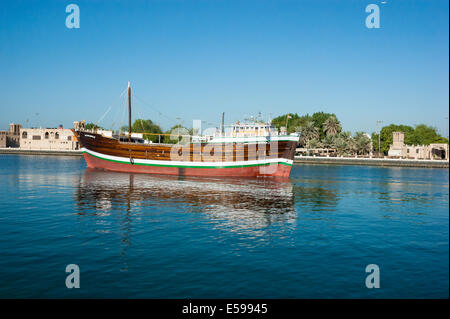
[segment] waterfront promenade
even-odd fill
[[[294,160],[294,164],[322,164],[349,165],[359,165],[380,166],[384,166],[411,167],[441,168],[449,168],[449,160],[427,160],[405,159],[383,158],[368,158],[346,157],[329,157],[307,156],[295,156]]]
[[[0,154],[4,154],[25,155],[48,155],[69,156],[82,156],[82,151],[80,150],[32,150],[16,148],[0,148]]]

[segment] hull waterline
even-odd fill
[[[132,163],[124,161],[118,161],[106,159],[84,152],[84,158],[89,168],[101,169],[105,170],[118,172],[137,173],[158,174],[184,176],[226,176],[235,177],[239,176],[244,177],[270,176],[279,177],[289,177],[290,172],[292,167],[292,163],[271,163],[240,165],[236,165],[232,167],[223,166],[205,167],[197,167],[194,162],[188,166],[164,165],[145,163]]]

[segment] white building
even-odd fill
[[[39,150],[76,150],[79,148],[79,144],[75,137],[73,133],[70,129],[63,129],[61,125],[59,128],[20,128],[20,149]]]

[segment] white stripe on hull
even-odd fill
[[[134,164],[153,165],[175,166],[179,167],[180,166],[192,167],[192,166],[209,168],[208,167],[214,168],[217,167],[224,167],[261,165],[265,165],[275,163],[279,163],[283,164],[292,165],[293,164],[293,160],[282,158],[269,158],[258,160],[243,161],[223,162],[205,162],[183,161],[172,161],[152,160],[132,158]],[[81,150],[93,156],[101,158],[107,160],[119,162],[124,163],[130,163],[130,158],[125,157],[121,157],[109,155],[104,154],[93,151],[86,148],[82,148]]]

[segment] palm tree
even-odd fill
[[[357,132],[354,137],[355,143],[356,152],[360,155],[369,154],[371,150],[371,140],[367,135],[362,132]]]
[[[327,118],[323,125],[323,129],[327,136],[329,135],[334,136],[340,132],[341,132],[342,128],[342,127],[336,116],[332,115]]]
[[[340,132],[339,135],[339,137],[341,137],[346,140],[349,140],[351,137],[351,132],[347,131],[343,131],[345,132]]]
[[[345,142],[345,148],[346,149],[342,150],[342,155],[349,155],[354,154],[355,150],[355,143],[353,138],[352,137],[351,132],[345,131],[347,132],[341,132],[336,135]]]
[[[322,144],[319,140],[318,138],[313,138],[307,142],[306,146],[308,149],[312,149],[319,148],[323,145]]]
[[[334,141],[334,145],[339,155],[345,155],[347,154],[348,144],[346,140],[343,137],[339,136],[337,137],[336,137]]]
[[[313,139],[317,139],[318,140],[320,135],[318,130],[314,125],[313,121],[307,120],[304,125],[300,127],[300,143],[303,145],[307,145],[309,141]]]
[[[323,143],[324,147],[329,148],[333,148],[335,143],[335,136],[332,136],[331,134],[329,135],[328,135],[323,139]]]

